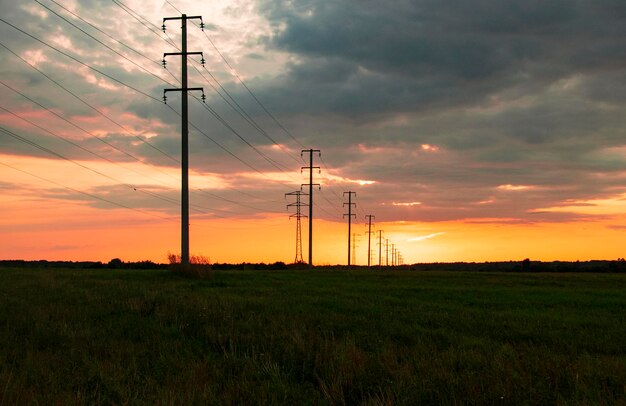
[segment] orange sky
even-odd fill
[[[170,221],[121,208],[93,207],[85,202],[37,196],[40,189],[50,185],[7,167],[0,167],[0,178],[23,182],[22,190],[5,190],[0,199],[4,214],[0,220],[1,235],[0,254],[1,259],[95,260],[106,261],[116,257],[128,261],[149,260],[165,263],[167,252],[179,252],[179,221],[175,214]],[[374,231],[384,230],[384,237],[397,246],[407,262],[496,261],[520,260],[528,257],[534,260],[568,260],[615,259],[622,256],[626,237],[624,230],[613,226],[626,218],[617,214],[626,210],[626,201],[610,200],[574,205],[568,209],[597,215],[585,221],[558,223],[527,224],[512,222],[507,224],[503,219],[464,221],[419,222],[401,221],[375,224]],[[207,256],[214,262],[292,262],[295,254],[295,221],[286,214],[261,215],[255,218],[223,219],[208,219],[192,214],[191,229],[191,253]],[[316,220],[314,224],[314,264],[341,264],[347,262],[347,226],[345,222]],[[3,161],[47,173],[48,179],[60,181],[70,174],[54,166],[60,163],[46,160],[3,156]],[[352,232],[357,233],[356,264],[366,264],[367,239],[364,221],[355,221]],[[303,220],[303,255],[307,258],[307,221]],[[377,236],[372,238],[373,263],[378,264]],[[75,175],[74,187],[89,181]],[[157,216],[170,216],[153,210]]]

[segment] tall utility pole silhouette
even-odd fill
[[[374,215],[365,215],[366,219],[368,219],[368,232],[367,230],[368,238],[368,269],[371,265],[371,255],[372,257],[371,250],[371,237],[372,231],[371,232],[372,223],[372,219],[376,218],[375,217]]]
[[[316,169],[320,170],[320,166],[313,166],[313,155],[316,151],[321,158],[321,154],[320,150],[312,149],[302,150],[301,153],[301,158],[305,152],[309,154],[309,166],[300,168],[301,170],[308,169],[309,171],[309,184],[302,184],[301,187],[305,186],[309,186],[309,205],[308,203],[309,210],[308,221],[309,225],[308,254],[308,258],[309,268],[312,268],[313,264],[313,243],[312,245],[313,237],[313,192],[313,186],[317,186],[321,188],[320,184],[313,184],[313,170]]]
[[[348,213],[343,215],[343,217],[348,216],[348,266],[352,265],[351,264],[350,250],[351,232],[351,223],[352,217],[355,217],[356,215],[352,213],[352,207],[357,205],[356,203],[352,203],[352,195],[356,195],[356,192],[349,191],[347,192],[343,192],[344,197],[348,193],[348,202],[343,204],[344,208],[347,204],[348,208]]]
[[[379,268],[383,267],[382,266],[382,255],[381,257],[382,249],[382,236],[383,230],[378,230],[379,237],[378,235],[379,242],[378,240],[379,254],[378,256],[379,260]]]
[[[188,178],[188,91],[202,91],[202,101],[206,98],[202,87],[189,88],[187,76],[187,59],[188,55],[201,55],[201,62],[204,66],[204,60],[202,52],[187,52],[187,20],[195,19],[199,19],[201,22],[200,28],[204,28],[201,16],[188,16],[184,14],[180,17],[169,17],[163,18],[163,23],[162,28],[165,33],[165,22],[169,20],[181,20],[182,24],[182,41],[181,52],[169,53],[164,53],[162,64],[165,68],[166,63],[165,56],[176,55],[181,56],[181,88],[164,89],[163,97],[163,101],[166,102],[166,93],[170,91],[178,91],[182,93],[181,126],[182,152],[181,166],[182,170],[181,203],[181,264],[185,266],[189,265],[189,201]]]
[[[392,246],[392,251],[391,249],[392,257],[392,264],[390,265],[394,266],[395,264],[395,244],[391,244]]]
[[[301,214],[301,207],[308,205],[301,202],[301,196],[307,196],[307,194],[299,190],[289,193],[285,193],[285,196],[296,196],[296,201],[287,205],[287,210],[291,207],[296,207],[296,213],[289,216],[291,218],[296,218],[296,246],[295,263],[303,263],[302,250],[301,227],[301,219],[302,217],[306,218],[308,216]]]
[[[386,239],[385,242],[386,261],[386,266],[389,266],[389,239]]]

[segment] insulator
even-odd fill
[[[166,27],[164,23],[163,23],[162,27],[161,27],[163,32],[165,33],[166,31]]]
[[[204,23],[202,22],[201,21],[200,26],[201,30],[203,31],[205,27]]]
[[[205,103],[206,99],[206,97],[204,93],[203,92],[201,98],[203,103]]]
[[[204,66],[205,66],[205,62],[206,62],[204,58],[202,57],[201,61],[201,65]]]
[[[163,95],[163,100],[164,104],[167,104],[167,99],[166,95]]]
[[[162,61],[162,65],[165,69],[166,67],[166,61],[164,58]]]

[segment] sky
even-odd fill
[[[167,92],[167,104],[162,103],[164,89],[180,87],[181,56],[162,54],[180,52],[181,21],[167,21],[165,34],[160,29],[164,17],[202,16],[204,32],[198,26],[199,20],[188,20],[188,51],[203,53],[189,56],[189,87],[203,87],[207,103],[201,103],[201,91],[189,92],[191,253],[208,257],[214,262],[292,262],[295,257],[296,221],[286,207],[294,198],[284,196],[308,182],[307,159],[300,156],[303,149],[319,149],[322,157],[314,156],[314,182],[321,186],[314,190],[314,264],[347,263],[348,233],[344,192],[356,192],[352,229],[356,238],[356,264],[367,263],[366,215],[373,215],[372,263],[378,264],[378,235],[384,263],[386,239],[401,251],[405,263],[461,261],[617,259],[626,256],[626,6],[624,0],[427,0],[369,1],[274,0],[240,1],[38,0],[19,2],[0,0],[0,259],[166,261],[167,254],[180,251],[180,93]],[[303,256],[307,260],[307,219],[302,220]]]

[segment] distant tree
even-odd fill
[[[118,269],[122,267],[124,263],[122,260],[118,258],[114,258],[108,262],[108,267],[114,269]]]

